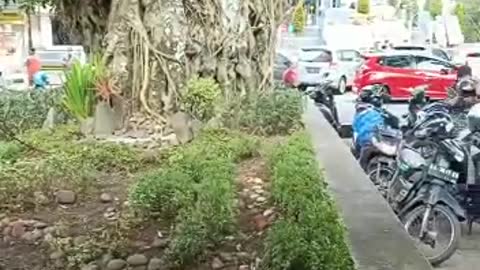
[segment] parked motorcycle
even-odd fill
[[[432,265],[437,265],[449,259],[457,249],[461,233],[461,227],[460,222],[466,219],[465,210],[452,194],[451,190],[455,189],[459,174],[434,162],[429,163],[414,149],[404,145],[397,156],[397,168],[394,176],[388,187],[387,196],[388,201],[401,220],[406,230],[412,238],[416,240],[417,246],[423,253]],[[443,239],[447,239],[445,246],[435,250],[441,243]],[[444,223],[436,223],[442,218],[446,219]],[[443,232],[441,228],[448,228],[449,232]],[[427,246],[430,250],[422,249]]]
[[[310,88],[305,91],[305,94],[309,96],[314,102],[327,121],[331,124],[334,129],[338,132],[340,131],[341,125],[339,121],[338,114],[334,98],[335,88],[333,85],[333,81],[328,80],[321,83],[314,88]]]
[[[399,127],[399,119],[384,108],[383,107],[384,102],[389,99],[386,93],[382,92],[383,88],[378,88],[374,87],[363,89],[361,94],[357,100],[356,107],[356,111],[352,125],[354,133],[351,151],[358,160],[361,166],[375,184],[380,184],[380,178],[391,178],[394,171],[390,169],[394,162],[398,144],[402,137]]]
[[[425,255],[433,265],[437,265],[450,258],[457,248],[461,232],[460,222],[467,220],[470,233],[473,222],[480,217],[480,184],[471,184],[480,174],[480,103],[471,109],[468,115],[468,132],[460,137],[452,136],[453,124],[448,118],[437,118],[429,124],[418,129],[415,133],[418,138],[431,141],[437,146],[432,158],[427,159],[404,141],[397,157],[397,168],[392,179],[388,184],[387,199],[402,221],[408,233],[416,239],[418,243],[436,249],[444,235],[447,240],[446,246],[431,254],[424,250]],[[449,232],[440,231],[441,226],[433,224],[438,221],[440,216],[445,217]],[[419,226],[415,227],[415,219],[420,219]]]

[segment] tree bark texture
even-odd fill
[[[245,95],[250,91],[264,91],[270,89],[272,83],[273,65],[278,24],[282,21],[288,0],[82,0],[80,4],[71,5],[72,0],[62,0],[57,6],[57,14],[67,25],[71,25],[74,34],[80,37],[86,47],[93,51],[100,47],[103,48],[105,58],[110,66],[130,112],[145,112],[162,123],[168,114],[178,109],[178,99],[181,95],[187,80],[196,76],[215,78],[221,85],[227,97],[241,94]]]

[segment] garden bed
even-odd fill
[[[52,130],[34,130],[18,133],[17,140],[0,142],[0,269],[79,269],[83,270],[104,269],[110,270],[121,269],[232,269],[328,269],[351,270],[352,262],[344,241],[344,230],[323,182],[307,137],[302,133],[288,134],[300,128],[301,101],[297,95],[290,92],[277,92],[272,95],[256,98],[240,108],[232,107],[230,111],[240,110],[242,114],[235,113],[236,118],[225,116],[231,121],[223,124],[231,129],[204,129],[193,142],[180,146],[150,150],[86,139],[75,126],[60,126]],[[250,134],[278,135],[274,137],[255,136]]]

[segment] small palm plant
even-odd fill
[[[95,100],[94,79],[94,71],[91,65],[87,64],[83,64],[77,61],[76,60],[68,72],[66,72],[66,78],[64,86],[64,93],[63,104],[64,106],[70,114],[79,120],[84,120],[91,116],[93,112],[93,108]]]

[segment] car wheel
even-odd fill
[[[346,78],[345,77],[341,77],[341,78],[338,83],[337,92],[337,93],[341,95],[345,93],[347,88],[346,82]]]

